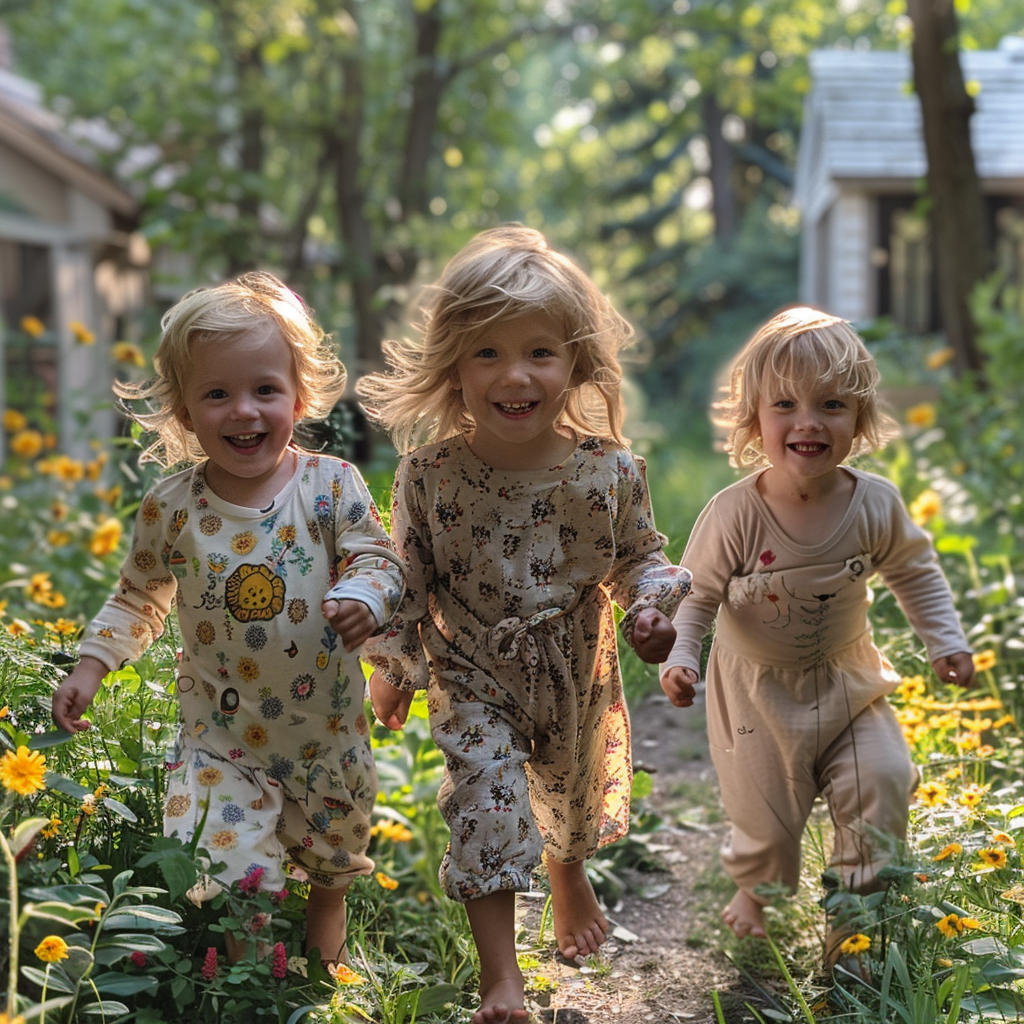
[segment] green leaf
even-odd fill
[[[105,995],[109,994],[126,996],[145,991],[155,990],[159,984],[157,978],[151,975],[135,975],[131,976],[116,972],[111,972],[96,976],[93,980],[97,991]]]
[[[116,1001],[104,1000],[105,1001],[88,1004],[80,1007],[78,1012],[91,1015],[100,1015],[106,1018],[115,1019],[127,1015],[131,1012],[129,1007],[122,1003]]]
[[[23,913],[28,916],[39,919],[68,923],[77,926],[79,922],[95,920],[96,916],[94,909],[81,906],[74,906],[64,902],[48,901],[40,903],[29,903],[24,906]]]
[[[47,787],[72,797],[78,802],[84,797],[94,791],[62,775],[48,772],[46,778]]]
[[[639,800],[650,796],[653,791],[653,780],[649,773],[645,771],[639,770],[634,774],[631,789],[631,798]]]
[[[102,800],[103,805],[120,817],[132,823],[137,823],[138,819],[137,815],[123,803],[111,797],[104,797]]]
[[[15,827],[10,843],[11,851],[16,858],[30,846],[41,829],[49,823],[49,819],[42,817],[32,817],[21,822]]]
[[[66,993],[72,993],[76,990],[74,985],[62,970],[51,969],[47,971],[24,964],[21,968],[22,975],[42,988],[45,984],[48,991],[54,991]]]
[[[24,890],[22,896],[27,899],[43,901],[52,899],[77,904],[88,902],[94,905],[100,901],[105,905],[110,902],[110,897],[106,891],[98,887],[86,884],[68,884],[48,887],[29,887]]]
[[[155,935],[143,932],[136,932],[128,934],[120,933],[108,934],[105,929],[96,944],[96,950],[109,949],[118,951],[119,955],[123,951],[130,952],[158,953],[167,948],[165,943]]]

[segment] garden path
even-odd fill
[[[643,893],[630,892],[609,914],[617,928],[603,948],[602,965],[594,970],[569,965],[554,956],[535,972],[558,984],[546,1001],[541,997],[533,1008],[542,1024],[714,1024],[716,1018],[710,991],[719,990],[729,1023],[755,1019],[741,1004],[753,994],[746,990],[736,967],[722,954],[719,909],[730,895],[716,862],[726,827],[718,809],[717,786],[707,747],[703,701],[686,710],[674,709],[661,694],[641,699],[631,710],[635,764],[651,773],[654,790],[645,803],[663,819],[663,828],[651,834],[649,840],[668,870],[629,876]],[[544,900],[526,899],[520,914],[535,936]]]

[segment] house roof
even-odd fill
[[[61,120],[42,105],[40,88],[0,68],[0,146],[8,147],[115,213],[129,217],[138,216],[138,204],[134,196],[93,164],[87,153],[75,144],[63,133]]]
[[[820,50],[810,54],[811,89],[806,98],[795,188],[795,199],[805,210],[814,206],[841,181],[856,182],[875,192],[893,185],[909,186],[927,172],[919,103],[912,89],[912,64],[908,52]],[[978,88],[970,124],[975,161],[983,183],[1009,185],[1015,191],[1024,191],[1024,39],[1009,36],[996,51],[963,51],[960,56],[964,79]]]

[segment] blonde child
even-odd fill
[[[904,839],[916,772],[887,698],[900,678],[874,644],[868,617],[870,578],[877,572],[898,599],[941,679],[968,686],[973,676],[973,659],[928,536],[912,522],[896,488],[881,477],[844,465],[846,458],[882,447],[896,426],[879,408],[876,393],[879,375],[872,357],[848,322],[809,308],[791,308],[779,313],[757,332],[733,363],[725,398],[718,404],[733,465],[763,468],[716,495],[697,520],[682,559],[695,575],[693,595],[674,617],[678,640],[661,670],[662,688],[676,707],[690,706],[698,678],[702,639],[714,621],[717,627],[707,666],[707,710],[711,750],[732,832],[722,858],[738,889],[722,915],[738,936],[765,936],[761,884],[782,882],[794,891],[799,880],[801,835],[817,795],[827,798],[836,828],[832,864],[851,891],[871,891],[892,847],[878,833]],[[834,960],[842,934],[832,934],[825,955]]]
[[[190,839],[207,813],[200,844],[226,865],[202,899],[236,882],[275,893],[285,887],[284,858],[288,856],[309,878],[306,945],[329,963],[345,957],[345,892],[351,880],[373,869],[366,855],[377,782],[363,709],[363,677],[344,670],[342,653],[353,651],[390,619],[404,592],[403,571],[359,472],[347,462],[302,450],[292,440],[297,422],[325,417],[345,386],[345,369],[299,297],[268,273],[252,273],[218,287],[191,291],[166,314],[152,382],[114,387],[121,398],[146,400],[150,411],[135,417],[159,438],[143,457],[169,464],[196,463],[157,482],[141,503],[119,587],[84,633],[79,662],[53,694],[55,724],[73,733],[89,727],[83,716],[107,672],[137,658],[163,630],[166,617],[175,604],[184,645],[177,674],[181,727],[164,809],[164,833]],[[243,956],[245,943],[226,935],[229,960]]]
[[[426,689],[432,733],[445,758],[446,774],[437,800],[452,834],[439,874],[446,894],[465,905],[480,960],[481,1005],[473,1024],[525,1020],[524,985],[515,952],[515,892],[526,890],[543,853],[550,879],[555,936],[562,955],[571,958],[596,952],[610,927],[583,868],[586,857],[627,831],[631,772],[628,720],[619,677],[612,600],[625,609],[621,633],[644,660],[655,661],[668,655],[674,636],[669,617],[689,587],[689,573],[669,563],[653,520],[643,466],[622,441],[619,350],[632,331],[586,275],[535,231],[513,224],[482,232],[451,260],[432,291],[419,341],[388,346],[390,372],[363,378],[357,389],[370,416],[389,428],[403,457],[394,484],[392,535],[408,566],[409,590],[390,629],[367,645],[366,656],[376,670],[369,683],[377,717],[387,726],[401,728],[415,689]],[[409,451],[417,435],[430,443]]]

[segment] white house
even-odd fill
[[[115,373],[110,356],[110,343],[125,337],[128,324],[144,304],[148,247],[137,231],[138,207],[132,194],[97,168],[62,134],[59,120],[43,106],[39,87],[0,68],[0,402],[17,407],[26,394],[41,387],[52,395],[48,406],[57,424],[62,451],[84,456],[91,438],[108,439],[118,429],[109,389]],[[44,325],[46,332],[28,346],[19,326],[27,315]],[[81,345],[70,325],[77,323],[96,336],[94,345]]]
[[[936,328],[937,319],[927,221],[914,213],[927,167],[918,99],[912,90],[911,55],[901,52],[821,50],[810,55],[811,88],[806,99],[794,194],[802,213],[800,300],[855,321],[888,314],[909,330],[924,332]],[[1000,266],[1018,283],[1024,285],[1024,39],[1009,38],[995,51],[961,52],[961,66],[977,108],[971,119],[972,145],[984,195],[987,234]]]

